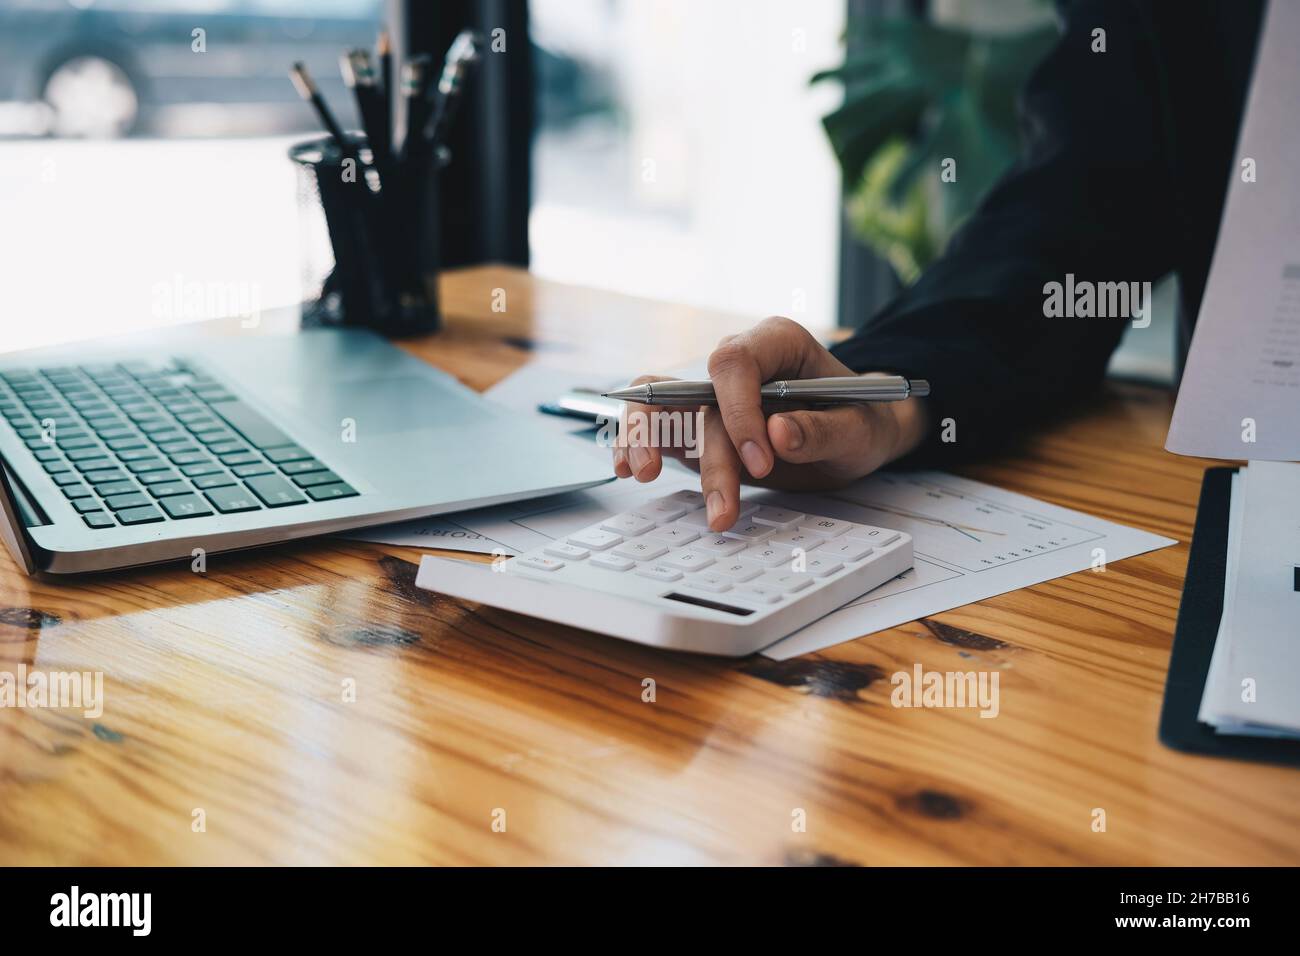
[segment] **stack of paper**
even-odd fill
[[[1256,461],[1233,476],[1223,612],[1198,718],[1223,734],[1300,738],[1300,464]]]

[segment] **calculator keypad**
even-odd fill
[[[515,559],[519,567],[548,573],[590,565],[594,572],[580,582],[597,589],[603,580],[612,583],[625,573],[673,587],[649,593],[662,595],[672,590],[760,608],[803,599],[840,572],[872,559],[872,554],[898,540],[897,532],[769,504],[741,503],[741,516],[733,527],[719,534],[709,530],[702,494],[684,491],[646,501],[642,507],[616,514]]]

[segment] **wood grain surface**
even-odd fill
[[[29,579],[0,557],[0,667],[104,672],[106,707],[97,720],[69,710],[0,709],[0,864],[1295,864],[1300,862],[1300,774],[1293,770],[1177,754],[1157,742],[1158,715],[1203,463],[1162,451],[1172,402],[1160,390],[1110,385],[1086,413],[1028,441],[1016,456],[963,472],[999,486],[1181,540],[1178,546],[1004,595],[792,661],[729,660],[669,654],[443,598],[413,587],[419,550],[326,539],[209,558],[206,574],[178,564],[68,581]],[[706,353],[720,336],[758,319],[726,316],[535,280],[518,271],[484,267],[444,277],[445,332],[405,346],[481,390],[530,360],[587,369],[659,371]],[[1001,714],[891,707],[889,674],[920,662],[927,670],[1000,670]],[[655,702],[643,701],[643,678],[655,680]],[[1094,810],[1105,810],[1106,832],[1093,831]]]

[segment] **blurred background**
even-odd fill
[[[505,212],[527,236],[523,244],[476,243],[458,258],[518,261],[544,277],[753,315],[786,314],[814,327],[860,323],[929,262],[1017,152],[1014,97],[1055,36],[1051,4],[1036,0],[536,0],[460,0],[486,23],[510,10],[525,24],[528,79],[528,109],[508,97],[496,103],[526,121],[526,199]],[[318,222],[301,214],[287,146],[319,131],[314,115],[294,94],[285,71],[294,60],[305,61],[345,126],[357,125],[352,103],[338,76],[338,55],[347,46],[371,46],[399,0],[0,0],[0,217],[0,276],[6,293],[3,350],[214,316],[231,310],[222,296],[158,296],[160,287],[238,288],[262,310],[303,300],[302,262],[328,248]],[[1168,377],[1173,332],[1125,344],[1115,367],[1137,377]],[[940,161],[953,154],[963,158],[957,184],[939,181]],[[1172,296],[1163,290],[1156,321],[1172,328]]]

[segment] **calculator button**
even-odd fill
[[[757,545],[740,552],[738,557],[744,560],[753,562],[767,568],[775,567],[789,561],[794,553],[788,548]]]
[[[755,511],[751,518],[754,522],[771,525],[776,528],[783,530],[787,530],[797,527],[799,521],[805,518],[805,514],[782,508],[769,506],[764,506]]]
[[[674,521],[687,513],[689,507],[666,498],[653,500],[642,507],[641,513],[660,522]]]
[[[568,543],[596,551],[603,551],[623,542],[623,536],[595,527],[582,530],[566,538]]]
[[[684,545],[695,541],[700,537],[700,533],[689,526],[679,523],[659,528],[649,533],[648,537],[660,540],[670,545],[677,546]]]
[[[680,519],[680,523],[699,529],[707,529],[709,522],[706,509],[701,508],[687,513],[684,517]]]
[[[512,559],[524,567],[549,572],[556,571],[565,566],[564,562],[557,560],[536,555],[530,555]]]
[[[805,563],[805,573],[818,577],[824,577],[843,569],[843,564],[828,557],[815,557]]]
[[[826,538],[835,537],[848,531],[851,526],[850,522],[820,516],[808,515],[797,525],[801,530],[808,531]]]
[[[683,549],[672,552],[669,557],[663,559],[662,564],[685,571],[692,572],[697,571],[714,563],[714,557],[700,550],[694,549]]]
[[[681,490],[659,499],[654,499],[657,501],[669,501],[679,504],[688,509],[692,509],[702,507],[705,502],[704,496],[700,491],[685,490]]]
[[[639,513],[628,512],[613,516],[602,521],[600,527],[607,531],[630,537],[638,536],[656,528],[655,520]]]
[[[586,558],[590,554],[589,550],[570,544],[558,542],[544,547],[544,552],[549,555],[556,557],[574,560],[580,560]]]
[[[868,542],[874,547],[885,547],[891,544],[899,538],[899,534],[893,531],[872,526],[854,525],[847,533],[848,537]]]
[[[644,539],[646,540],[626,541],[611,552],[621,557],[637,560],[651,560],[659,557],[667,553],[668,549],[663,543],[653,539]]]
[[[682,573],[674,568],[659,564],[639,566],[635,573],[641,576],[660,581],[668,582],[677,581],[683,577]]]
[[[873,550],[872,546],[863,541],[845,536],[841,538],[827,542],[818,549],[818,557],[823,558],[831,557],[844,561],[859,561]]]
[[[730,590],[733,585],[731,580],[721,575],[710,572],[691,575],[685,582],[685,586],[713,593],[720,593]]]
[[[769,572],[753,583],[758,586],[774,587],[785,593],[794,593],[808,587],[813,583],[811,578],[807,573],[791,572],[781,573]]]
[[[759,576],[763,571],[763,567],[742,561],[720,561],[711,569],[710,573],[716,573],[727,577],[736,583],[750,580]]]
[[[700,539],[696,547],[716,555],[729,556],[743,550],[747,545],[746,541],[726,535],[710,535]]]
[[[751,543],[756,543],[765,539],[773,533],[773,527],[749,521],[739,521],[732,528],[727,530],[727,534],[741,538]]]
[[[753,603],[766,604],[776,603],[781,599],[782,593],[777,589],[768,585],[744,584],[736,588],[736,594]]]
[[[810,551],[820,546],[826,539],[806,531],[796,530],[787,530],[774,535],[765,543],[772,544],[779,544],[792,548],[800,548],[806,551]]]
[[[616,571],[625,571],[635,567],[635,562],[618,556],[611,553],[606,554],[598,553],[592,559],[590,563],[595,566]]]
[[[737,534],[736,527],[744,528],[750,524],[747,516],[758,510],[758,505],[743,501],[739,505],[739,509],[736,524],[733,528],[723,529],[728,533]],[[702,508],[687,514],[681,522],[700,528],[707,529],[709,524],[707,510]],[[770,532],[772,528],[765,528],[764,531]]]

